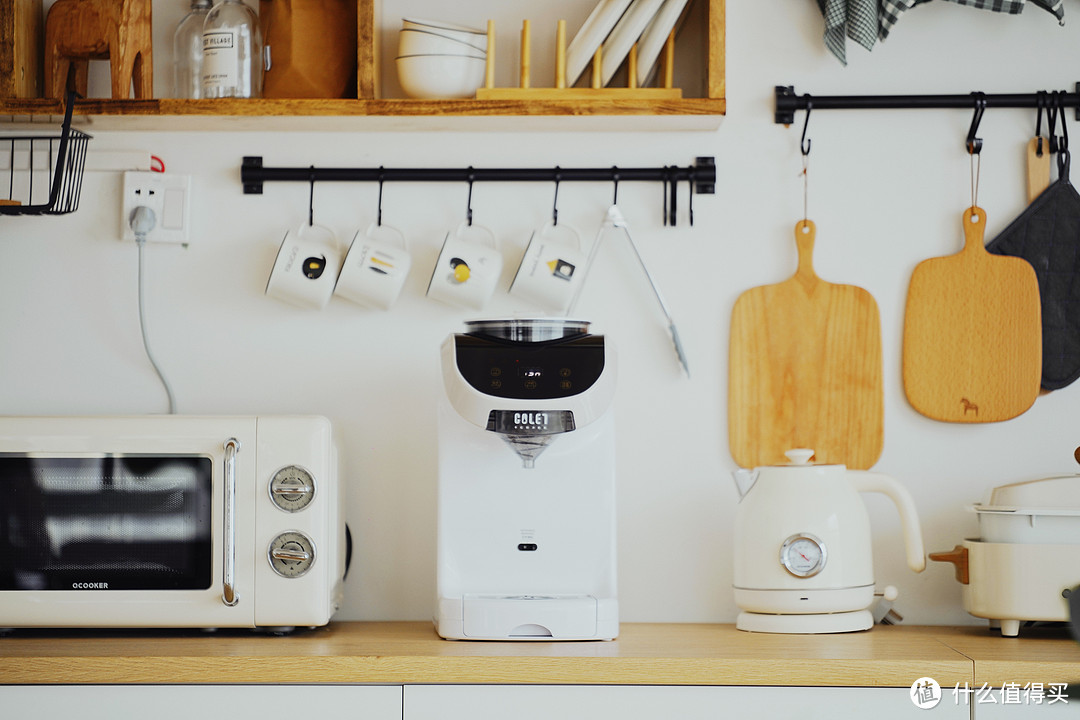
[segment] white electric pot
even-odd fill
[[[990,620],[991,627],[1000,627],[1003,636],[1016,636],[1024,621],[1065,621],[1069,619],[1068,598],[1080,582],[1080,475],[1068,475],[1001,485],[992,490],[989,504],[971,506],[979,517],[980,538],[966,540],[951,551],[930,554],[930,559],[956,564],[956,578],[962,585],[963,607],[972,615]],[[1079,447],[1074,456],[1080,461]]]
[[[868,609],[874,598],[873,559],[869,518],[859,492],[880,492],[895,502],[902,522],[908,565],[917,573],[926,567],[917,512],[910,494],[895,479],[882,474],[847,469],[844,465],[811,465],[812,450],[799,449],[786,452],[792,464],[735,471],[735,481],[741,497],[735,520],[734,541],[734,590],[736,603],[742,611],[736,623],[738,628],[751,631],[805,633],[838,632],[869,629],[874,621]]]

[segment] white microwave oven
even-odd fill
[[[342,491],[331,424],[326,418],[311,416],[154,416],[0,417],[0,628],[133,627],[263,628],[276,631],[325,625],[341,604],[347,553]]]

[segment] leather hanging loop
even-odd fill
[[[1036,156],[1042,158],[1044,151],[1044,147],[1043,138],[1041,133],[1043,116],[1044,111],[1047,107],[1048,97],[1047,91],[1036,91],[1036,97],[1037,119],[1035,136],[1037,140],[1036,151]]]

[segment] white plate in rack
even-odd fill
[[[603,46],[602,70],[602,85],[606,87],[632,47],[639,39],[650,21],[656,13],[664,0],[633,0],[631,6],[622,17]]]
[[[596,50],[605,40],[623,15],[632,0],[600,0],[572,40],[567,50],[566,63],[566,87],[573,87],[591,60]]]
[[[662,6],[645,30],[638,44],[637,84],[639,88],[645,85],[651,70],[664,46],[667,38],[689,0],[664,0]]]

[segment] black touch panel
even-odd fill
[[[469,384],[480,392],[494,397],[530,400],[553,399],[569,397],[582,393],[593,385],[603,372],[605,360],[603,336],[586,335],[538,343],[522,343],[469,335],[457,335],[456,340],[456,356],[458,369]]]

